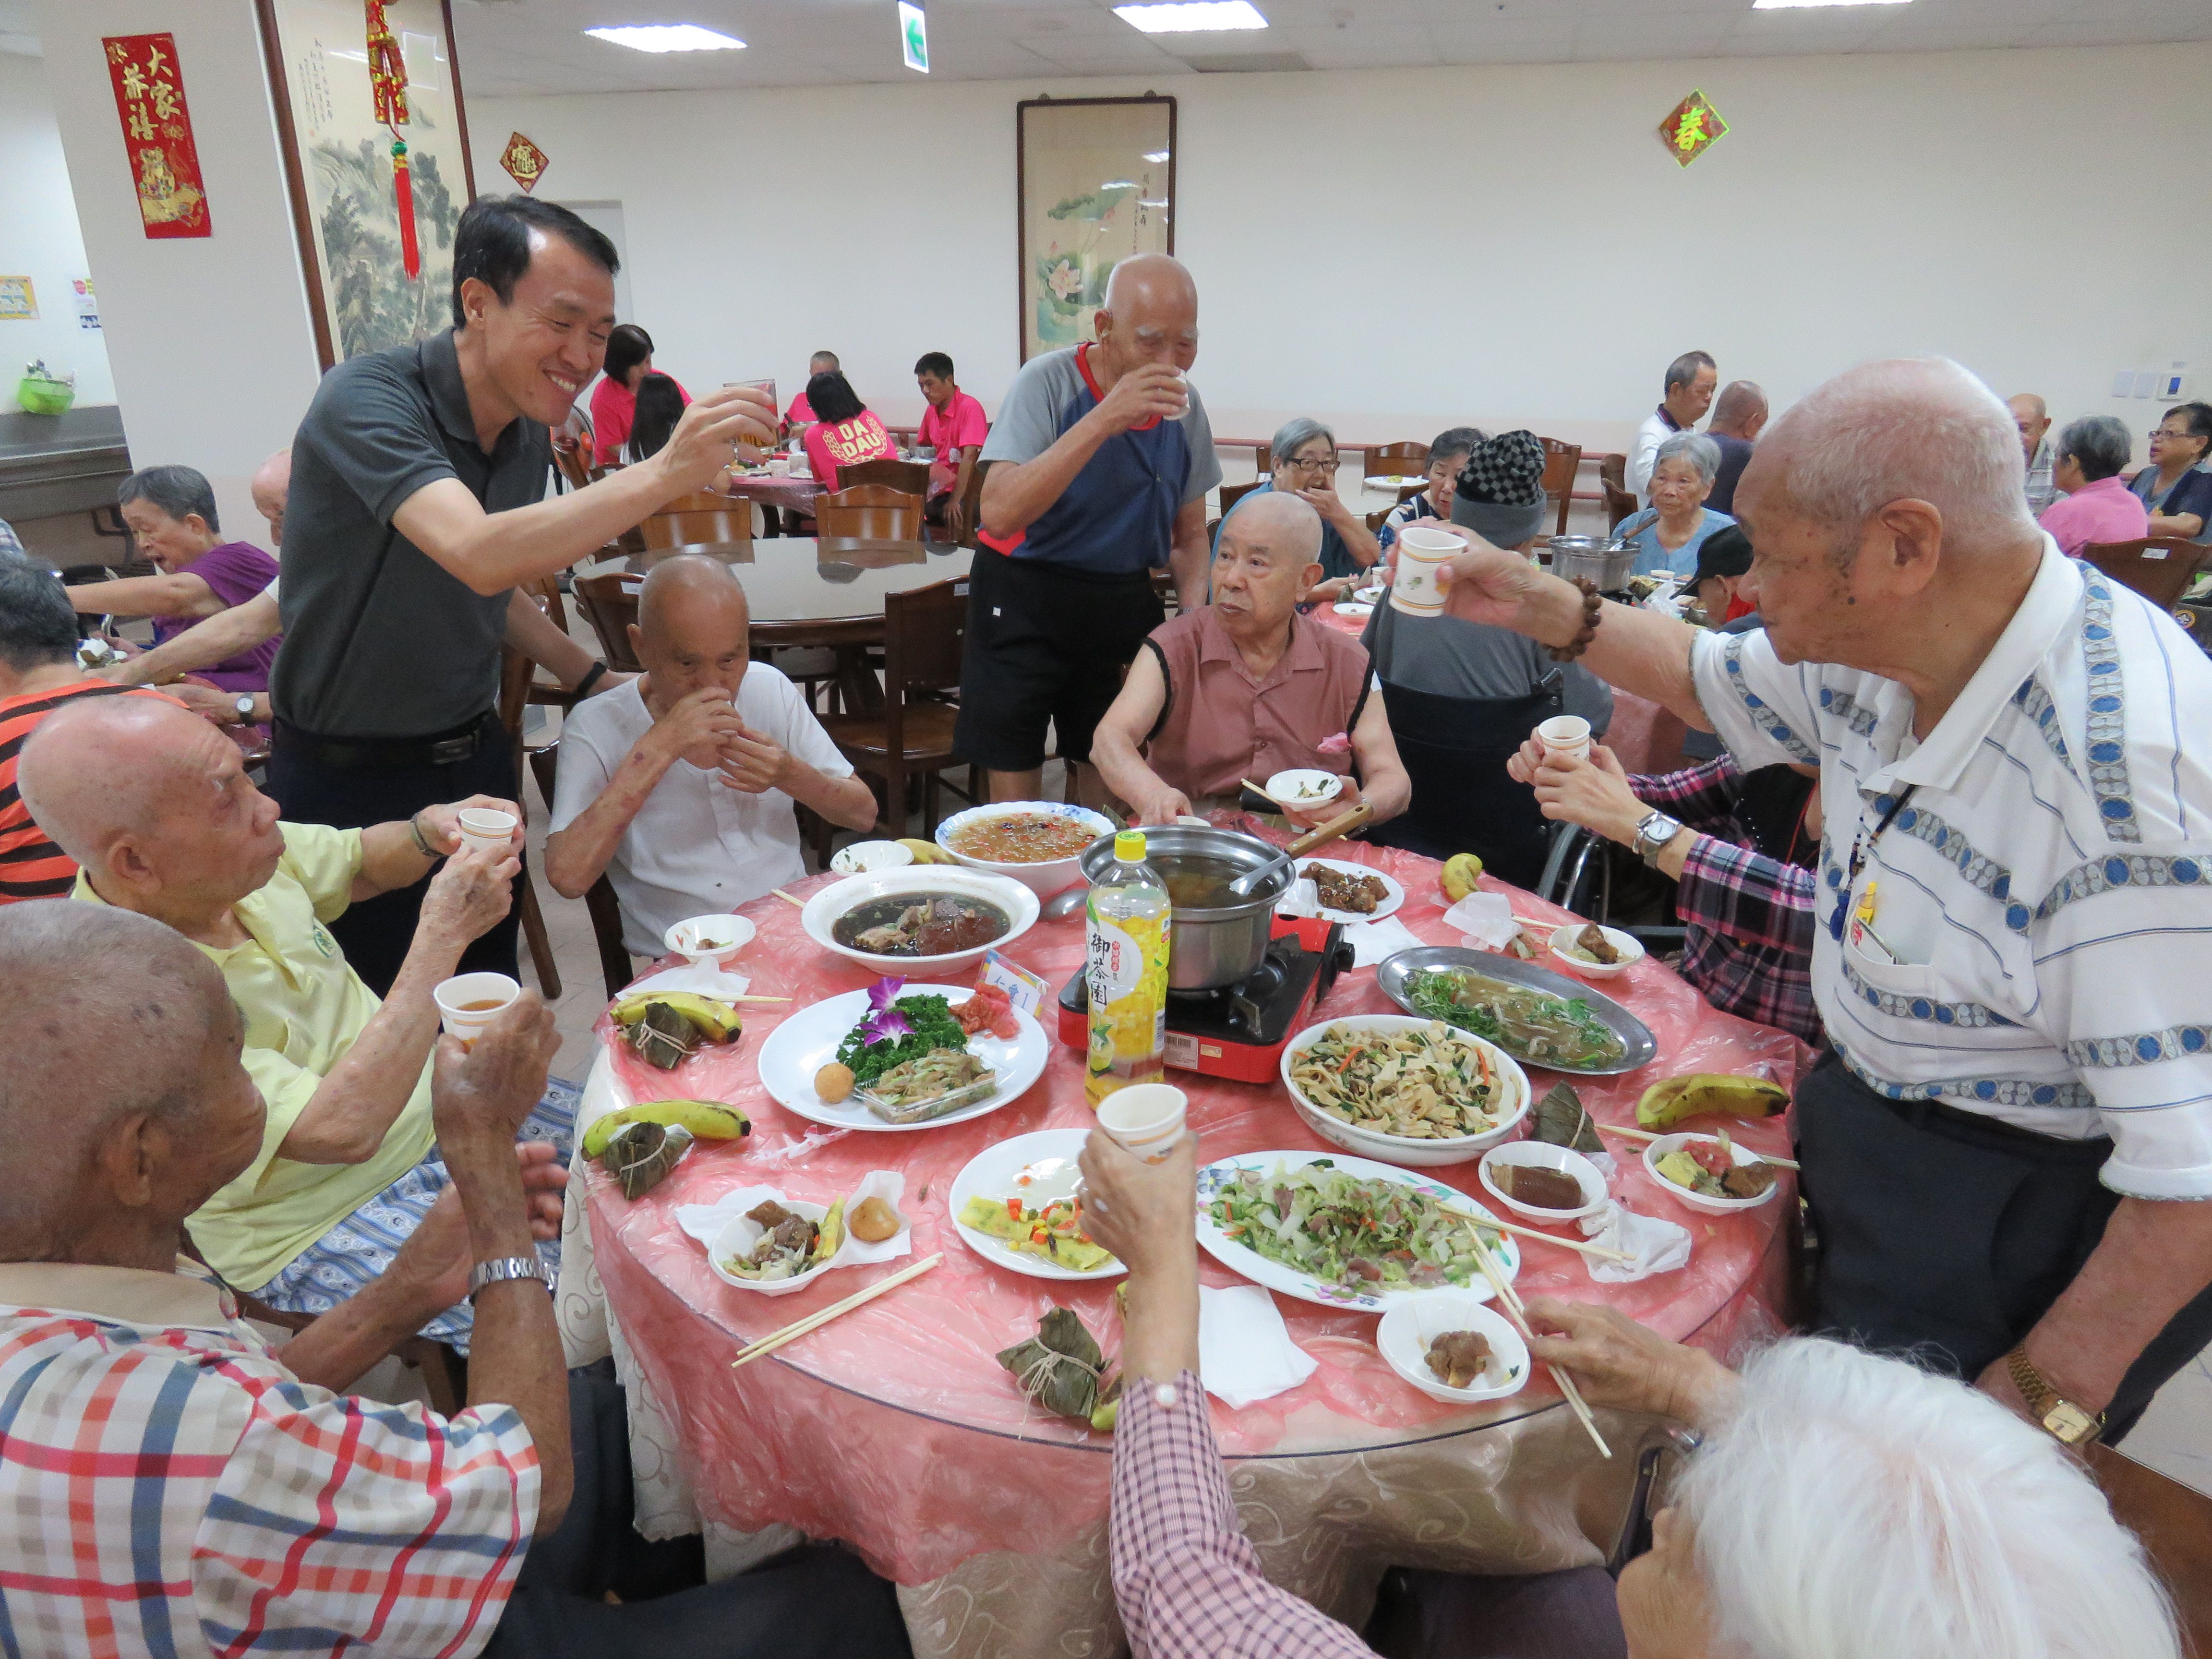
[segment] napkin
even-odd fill
[[[1235,1409],[1285,1392],[1302,1383],[1317,1367],[1317,1362],[1293,1343],[1270,1292],[1261,1287],[1247,1285],[1224,1289],[1201,1287],[1199,1340],[1201,1381],[1206,1390]]]
[[[1614,1200],[1580,1221],[1581,1231],[1594,1244],[1629,1253],[1635,1259],[1625,1263],[1591,1256],[1583,1256],[1583,1266],[1593,1279],[1601,1283],[1628,1283],[1684,1267],[1689,1260],[1692,1240],[1687,1230],[1672,1222],[1639,1214]]]
[[[650,991],[688,991],[724,1000],[744,995],[750,984],[747,976],[720,969],[707,963],[693,963],[686,962],[635,983],[624,995]]]
[[[1316,885],[1311,878],[1298,878],[1277,902],[1276,911],[1277,915],[1309,918],[1317,916],[1321,910]]]
[[[1423,942],[1394,916],[1373,921],[1346,925],[1344,934],[1353,945],[1355,968],[1371,967],[1398,953],[1419,947]]]
[[[1505,949],[1516,931],[1510,898],[1502,893],[1477,891],[1457,902],[1444,913],[1443,921],[1473,941],[1493,951]]]

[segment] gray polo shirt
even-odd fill
[[[478,445],[451,330],[416,344],[352,358],[326,374],[295,440],[281,568],[280,607],[286,635],[270,678],[274,714],[289,726],[326,737],[403,738],[441,735],[468,725],[495,706],[509,592],[480,597],[393,529],[391,518],[416,491],[441,478],[457,477],[490,514],[530,505],[544,498],[551,452],[546,428],[520,416],[508,424],[488,455]]]
[[[1534,641],[1504,629],[1474,623],[1453,616],[1423,617],[1398,613],[1385,601],[1376,604],[1362,636],[1376,673],[1386,681],[1438,696],[1474,699],[1517,699],[1531,696],[1553,674],[1560,675],[1565,713],[1583,717],[1600,738],[1608,730],[1613,710],[1613,695],[1605,684],[1578,665],[1557,665]]]

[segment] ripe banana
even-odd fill
[[[741,1138],[750,1133],[750,1121],[741,1109],[719,1103],[696,1100],[671,1100],[641,1103],[602,1116],[591,1124],[582,1138],[581,1149],[586,1158],[599,1158],[615,1131],[628,1123],[642,1121],[683,1127],[698,1139],[722,1140]]]
[[[1439,878],[1441,888],[1447,898],[1455,902],[1477,890],[1477,882],[1484,869],[1481,859],[1472,854],[1461,854],[1449,858],[1443,866]]]
[[[1777,1116],[1790,1106],[1789,1092],[1763,1079],[1726,1074],[1693,1074],[1663,1080],[1648,1089],[1638,1102],[1637,1117],[1639,1127],[1661,1132],[1671,1130],[1689,1119],[1709,1115],[1723,1115],[1747,1119]]]
[[[957,865],[958,861],[933,842],[921,838],[901,837],[896,843],[906,848],[914,854],[914,862],[917,865]]]
[[[618,999],[610,1009],[611,1017],[625,1028],[635,1025],[652,1006],[661,1005],[683,1016],[706,1040],[720,1043],[732,1041],[742,1032],[741,1018],[733,1006],[691,992],[652,992],[629,994]]]

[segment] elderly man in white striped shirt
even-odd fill
[[[1706,635],[1655,613],[1602,604],[1513,556],[1479,546],[1453,563],[1451,610],[1573,651],[1598,675],[1718,732],[1741,763],[1819,763],[1826,811],[1814,988],[1834,1052],[1800,1087],[1795,1126],[1821,1243],[1814,1322],[1884,1349],[1911,1348],[1953,1367],[2067,1442],[2123,1436],[2157,1389],[2212,1334],[2212,776],[2204,761],[2212,665],[2156,606],[2060,552],[2025,512],[2022,450],[2006,406],[1959,365],[1939,360],[1869,363],[1824,384],[1775,422],[1744,472],[1735,501],[1756,549],[1746,588],[1767,624],[1763,634]],[[1680,829],[1655,813],[1640,842],[1651,858]]]

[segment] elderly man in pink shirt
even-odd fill
[[[2142,499],[2132,493],[2120,474],[2131,457],[2131,437],[2124,422],[2111,416],[2089,416],[2071,422],[2059,434],[2051,477],[2062,495],[2044,510],[2039,520],[2064,553],[2078,557],[2084,545],[2140,540],[2149,534],[2148,515]]]

